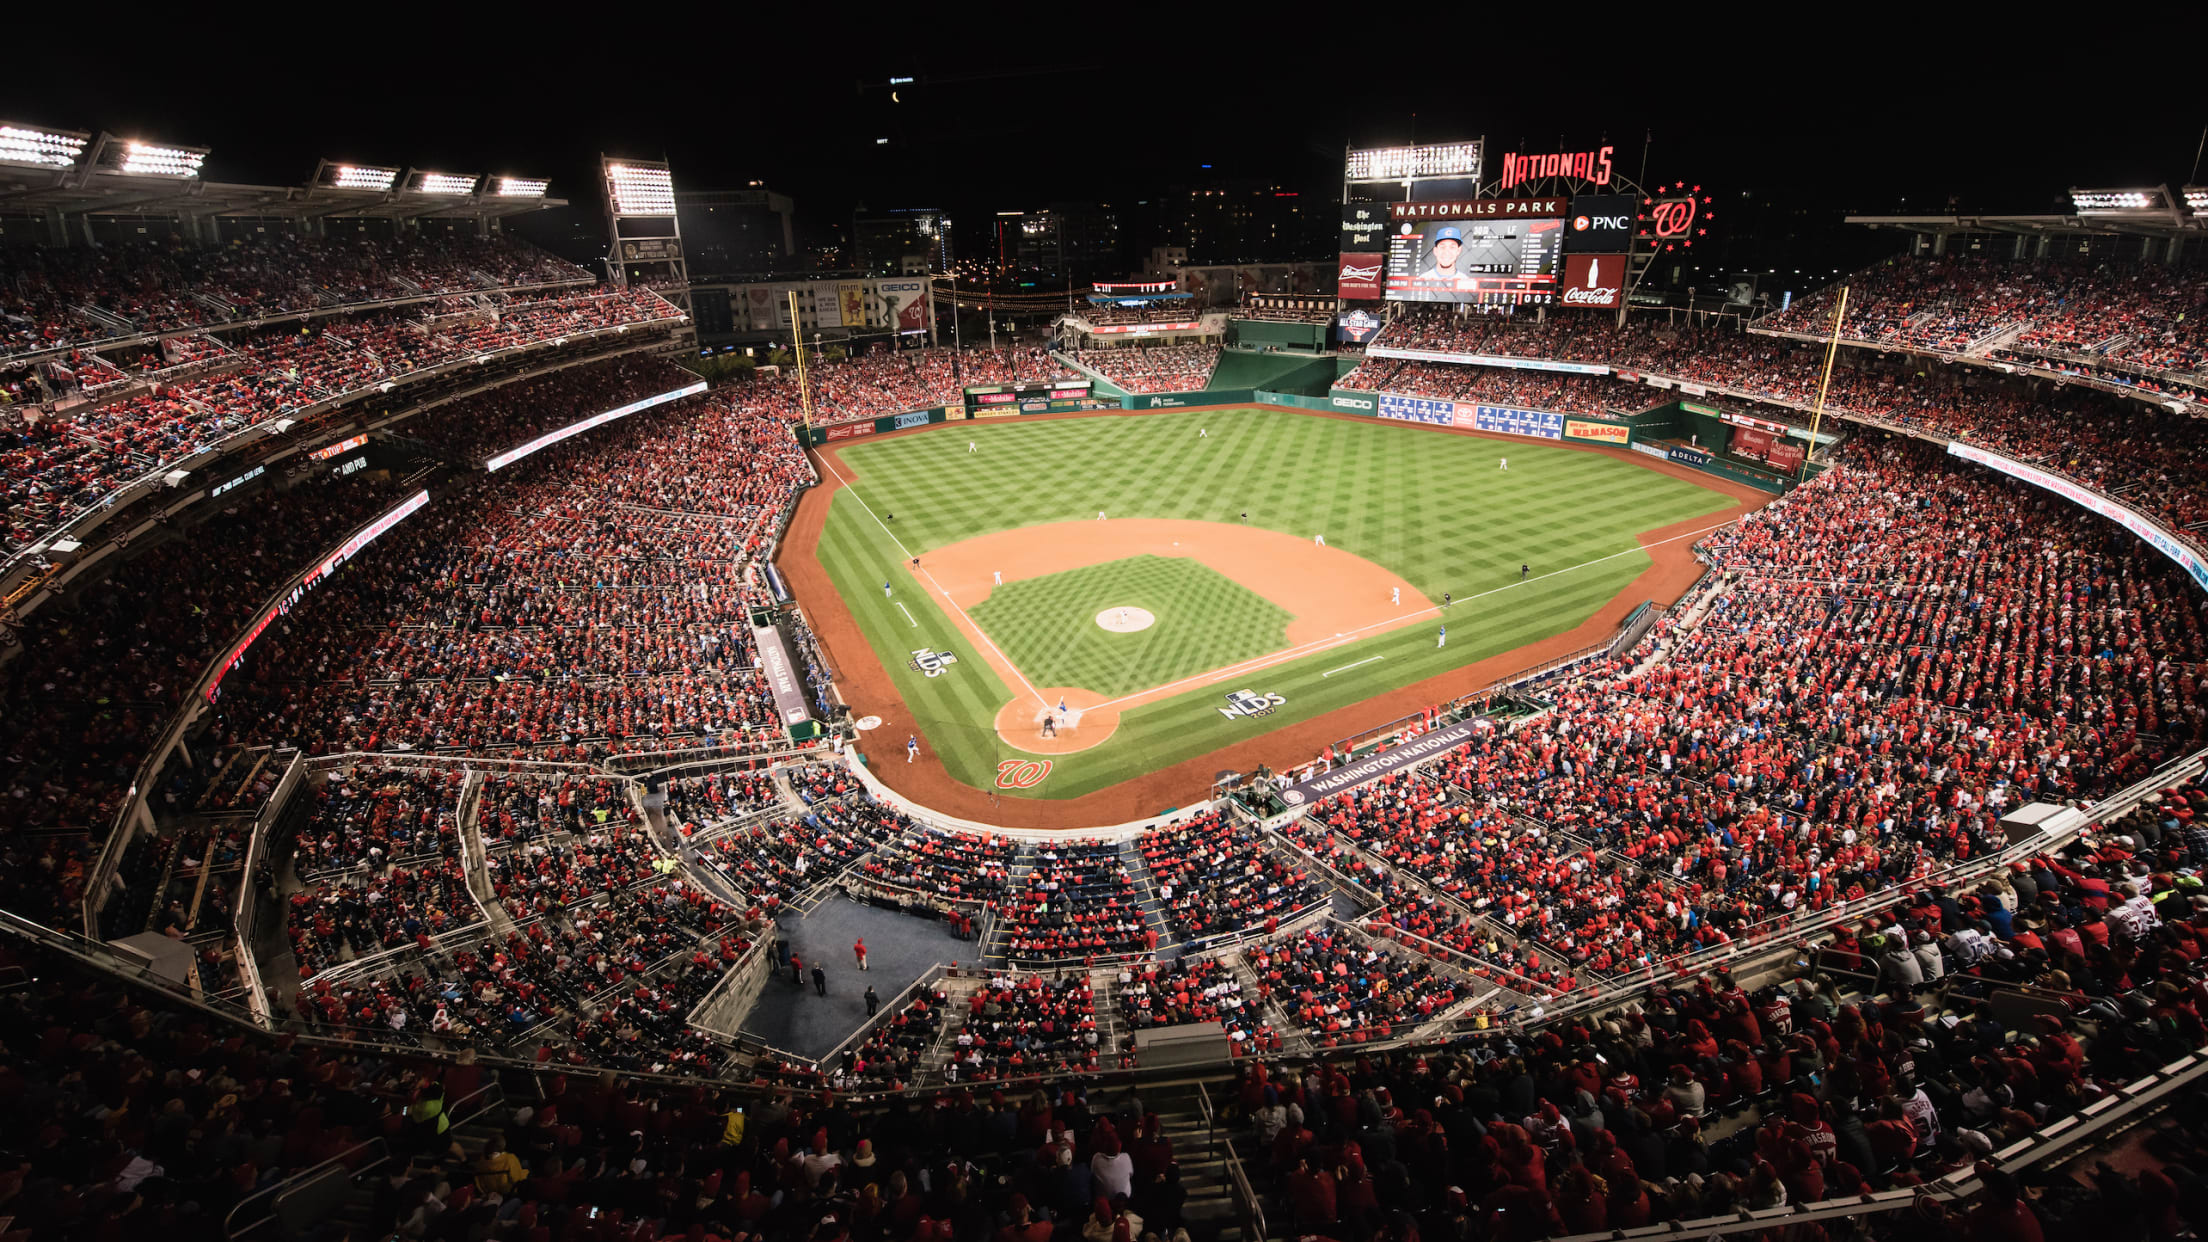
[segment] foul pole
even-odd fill
[[[1810,441],[1799,474],[1805,481],[1808,464],[1818,445],[1818,435],[1849,293],[1849,287],[1843,286],[1835,311],[1813,416]]]
[[[787,292],[789,318],[792,329],[801,396],[801,408],[804,425],[809,433],[812,426],[812,406],[801,322],[798,308],[796,291],[792,289]]]

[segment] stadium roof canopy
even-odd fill
[[[354,169],[324,160],[306,183],[293,186],[269,186],[207,181],[196,174],[205,152],[190,148],[161,148],[190,158],[159,166],[132,159],[130,152],[139,146],[102,133],[96,142],[79,142],[77,150],[63,150],[49,162],[12,159],[0,143],[0,215],[270,217],[304,220],[322,217],[486,220],[565,205],[565,200],[545,197],[545,181],[510,177],[451,177],[392,169],[387,188],[348,188],[332,173]],[[2,125],[0,132],[24,132]]]
[[[2196,237],[2208,232],[2208,189],[2189,186],[2179,195],[2162,186],[2145,189],[2096,190],[2072,189],[2070,195],[2074,210],[2069,214],[1849,215],[1846,223],[1901,230],[1926,235],[1948,235],[1962,233],[1993,233],[2029,236],[2125,235],[2170,238]]]

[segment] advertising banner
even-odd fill
[[[1392,227],[1386,203],[1346,203],[1343,207],[1340,250],[1345,253],[1354,252],[1376,252],[1385,247],[1387,236]]]
[[[1564,424],[1563,438],[1569,440],[1593,441],[1623,446],[1630,444],[1631,428],[1580,419],[1567,419]]]
[[[1568,254],[1623,254],[1629,251],[1637,226],[1638,202],[1633,195],[1576,195],[1572,198],[1567,225],[1565,249]]]
[[[1774,439],[1768,432],[1748,427],[1735,427],[1732,432],[1730,450],[1737,456],[1760,460],[1767,458]]]
[[[1947,445],[1949,454],[1980,464],[2052,492],[2081,507],[2118,523],[2179,565],[2201,588],[2208,591],[2208,561],[2178,540],[2171,532],[2135,511],[2071,481],[1995,453],[1955,441]]]
[[[1413,397],[1384,392],[1379,395],[1375,413],[1381,418],[1443,426],[1454,426],[1456,403],[1450,400]]]
[[[763,286],[750,286],[745,291],[745,303],[748,313],[749,328],[753,331],[771,331],[779,327],[774,290]]]
[[[1766,459],[1770,465],[1790,474],[1799,474],[1807,451],[1807,446],[1802,441],[1783,439],[1774,443]]]
[[[1383,280],[1386,258],[1384,250],[1354,252],[1344,251],[1339,256],[1337,295],[1345,300],[1370,300],[1382,298],[1385,292]]]
[[[875,288],[880,301],[884,326],[893,326],[901,335],[927,331],[926,282],[915,280],[877,281]]]
[[[1472,403],[1457,403],[1455,412],[1454,425],[1467,426],[1480,431],[1554,440],[1562,438],[1564,418],[1562,414]]]
[[[1396,747],[1343,766],[1283,790],[1283,799],[1292,807],[1306,806],[1330,795],[1348,791],[1463,745],[1472,740],[1481,727],[1473,721],[1461,721],[1430,732]]]
[[[872,419],[825,428],[825,440],[833,441],[854,438],[871,434],[876,430]]]
[[[1613,309],[1623,304],[1627,261],[1624,255],[1596,254],[1565,255],[1564,278],[1559,291],[1560,303],[1567,306]]]
[[[807,703],[802,680],[783,635],[773,627],[754,627],[752,632],[761,663],[761,671],[767,682],[779,715],[786,727],[811,722],[813,716]]]
[[[898,415],[893,418],[893,429],[901,430],[927,425],[931,418],[932,411],[925,410]]]
[[[1383,326],[1382,321],[1377,317],[1361,309],[1351,311],[1339,317],[1336,327],[1337,337],[1339,341],[1356,344],[1364,344],[1372,340]]]
[[[839,296],[843,321],[846,326],[861,326],[866,323],[865,304],[865,286],[860,283],[844,283],[839,285]]]
[[[1417,361],[1464,364],[1498,368],[1532,370],[1577,374],[1601,375],[1609,373],[1611,368],[1606,365],[1499,356],[1414,350],[1394,347],[1375,346],[1368,350],[1369,356]]]
[[[1670,460],[1699,468],[1710,463],[1712,456],[1697,449],[1684,446],[1671,446],[1667,455]]]
[[[1168,332],[1197,330],[1201,326],[1199,321],[1185,321],[1125,324],[1109,324],[1092,327],[1091,332],[1097,335],[1134,335],[1139,336]]]
[[[1376,413],[1377,393],[1340,388],[1330,390],[1329,403],[1330,408],[1360,414],[1371,414]]]

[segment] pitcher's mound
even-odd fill
[[[1097,614],[1095,620],[1097,625],[1107,631],[1117,633],[1134,633],[1150,628],[1156,620],[1152,612],[1138,607],[1116,607],[1106,609]]]
[[[1102,744],[1116,731],[1120,718],[1118,708],[1102,706],[1103,696],[1092,691],[1070,687],[1040,689],[1041,702],[1024,695],[1000,709],[995,721],[996,732],[1006,744],[1028,753],[1054,755],[1073,753]],[[1052,725],[1052,735],[1045,736],[1045,720]]]

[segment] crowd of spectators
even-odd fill
[[[516,382],[446,404],[407,433],[456,460],[471,463],[525,443],[542,434],[632,402],[696,384],[698,377],[659,357],[632,355],[586,364]]]
[[[1029,870],[994,903],[1007,937],[1007,954],[1016,961],[1033,962],[1087,959],[1156,950],[1157,930],[1148,927],[1134,883],[1117,842],[1054,840],[1038,846]]]
[[[971,1083],[1075,1070],[1095,1070],[1101,1062],[1092,988],[1085,971],[1058,977],[1037,973],[999,972],[971,994],[963,1021],[952,1041],[944,1071],[948,1082]]]
[[[590,281],[588,272],[506,236],[418,233],[379,238],[360,235],[317,237],[277,231],[240,238],[219,246],[196,246],[174,240],[86,247],[12,248],[0,255],[0,357],[89,344],[131,334],[162,333],[385,300]]]
[[[1075,377],[1073,371],[1051,358],[1047,349],[1036,347],[1002,349],[936,349],[872,352],[810,368],[816,417],[828,421],[899,414],[934,406],[962,404],[964,388]]]
[[[1076,351],[1080,362],[1129,392],[1144,393],[1191,391],[1205,389],[1218,362],[1219,347],[1215,345],[1150,345]]]
[[[1642,385],[1604,376],[1382,358],[1368,358],[1340,382],[1342,386],[1409,395],[1571,414],[1601,415],[1636,412],[1659,403],[1660,394]]]
[[[1203,312],[1193,298],[1183,297],[1142,304],[1091,303],[1077,310],[1075,316],[1092,325],[1171,323],[1196,321]]]
[[[459,768],[407,768],[367,761],[328,773],[314,792],[311,816],[295,835],[294,866],[302,876],[359,866],[375,872],[390,863],[456,855],[459,848],[457,815],[465,774]]]
[[[1129,1031],[1123,1052],[1132,1052],[1136,1033],[1161,1027],[1208,1022],[1221,1023],[1239,1056],[1280,1050],[1280,1040],[1266,1016],[1261,998],[1246,992],[1234,970],[1216,957],[1183,957],[1170,963],[1130,962],[1121,967],[1116,995],[1122,1020]]]
[[[907,818],[893,809],[864,796],[813,805],[802,816],[753,822],[714,840],[705,860],[757,906],[771,912],[814,887],[837,880],[862,857],[882,849],[902,833],[911,831]]]
[[[2208,279],[2201,271],[2154,264],[2078,260],[2009,262],[1973,256],[1897,258],[1849,276],[1848,321],[1842,326],[1843,339],[1960,352],[2006,331],[2015,333],[1998,355],[2035,363],[2042,357],[2081,358],[2147,371],[2190,373],[2197,388],[2208,361]],[[1830,331],[1837,286],[1760,321],[1763,326],[1821,335]]]
[[[1426,955],[1382,947],[1337,927],[1314,929],[1282,941],[1252,947],[1245,953],[1263,999],[1274,1001],[1316,1049],[1404,1039],[1474,993],[1469,981],[1443,968]]]
[[[1157,885],[1158,900],[1171,929],[1183,940],[1205,939],[1259,929],[1272,932],[1282,920],[1293,918],[1326,901],[1325,888],[1304,869],[1285,862],[1270,850],[1262,833],[1254,825],[1232,821],[1217,812],[1207,812],[1189,820],[1144,832],[1134,844]]]
[[[251,329],[230,343],[242,364],[112,399],[47,409],[0,408],[0,553],[11,554],[107,498],[125,484],[182,461],[232,435],[331,402],[345,402],[417,378],[431,368],[592,330],[674,318],[680,311],[649,292],[588,291],[494,295],[476,316],[430,331],[407,309]]]
[[[307,751],[435,748],[516,749],[538,758],[587,760],[613,753],[718,748],[781,737],[781,724],[752,650],[744,574],[810,472],[782,424],[764,422],[710,393],[633,415],[597,435],[554,446],[473,486],[386,534],[261,639],[247,665],[223,683],[224,706],[241,731],[294,738]]]

